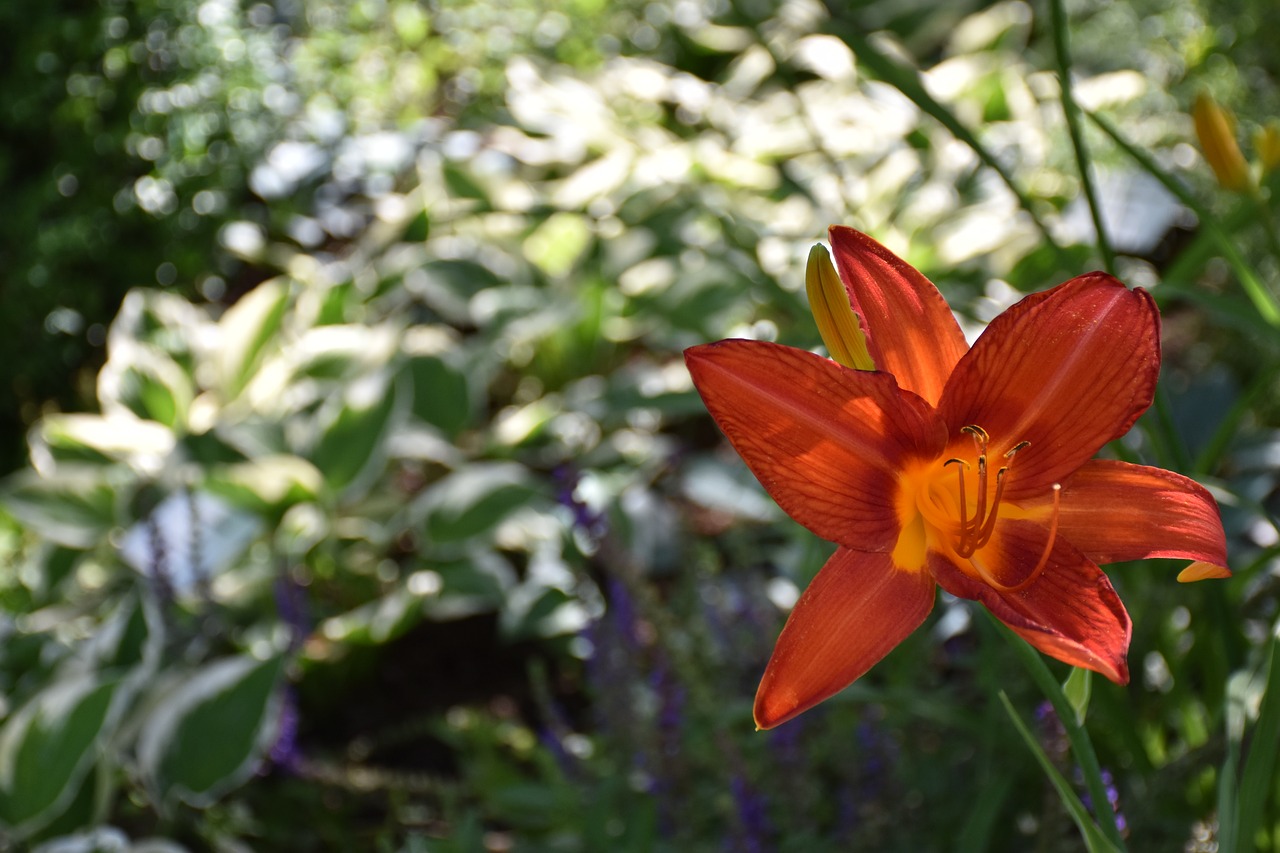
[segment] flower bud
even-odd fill
[[[1229,190],[1240,191],[1247,189],[1250,183],[1250,173],[1235,136],[1235,122],[1231,115],[1207,94],[1201,93],[1193,104],[1192,115],[1196,133],[1205,158],[1215,174],[1220,185]]]
[[[810,306],[824,343],[832,359],[845,366],[860,370],[874,370],[875,366],[867,347],[866,339],[857,316],[852,309],[848,294],[824,246],[816,244],[810,252],[806,273],[806,288]]]

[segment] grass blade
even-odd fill
[[[1262,816],[1264,803],[1275,787],[1274,771],[1280,737],[1280,657],[1276,653],[1277,639],[1274,631],[1267,652],[1266,681],[1258,719],[1248,748],[1237,796],[1236,849],[1248,853],[1256,847],[1254,841]]]
[[[1090,853],[1111,853],[1119,849],[1102,833],[1069,783],[1057,769],[1019,716],[1005,692],[1000,690],[999,697],[1014,725],[1060,796],[1061,800],[1079,829],[1086,846]]]
[[[1082,130],[1079,108],[1074,98],[1070,73],[1071,68],[1068,21],[1063,0],[1051,0],[1053,36],[1060,87],[1060,96],[1084,192],[1095,229],[1098,250],[1101,255],[1105,269],[1110,274],[1115,275],[1115,255],[1108,238],[1090,167],[1089,157]]]
[[[1073,756],[1079,765],[1091,800],[1096,805],[1098,825],[1113,849],[1124,850],[1125,846],[1115,819],[1115,812],[1108,807],[1110,803],[1095,752],[1087,732],[1078,721],[1075,709],[1039,653],[986,610],[992,624],[1005,635],[1056,712],[1066,732]]]
[[[1095,113],[1084,111],[1087,116],[1146,171],[1158,180],[1185,205],[1195,213],[1202,227],[1213,238],[1224,258],[1233,269],[1245,292],[1259,314],[1270,326],[1280,328],[1280,304],[1263,283],[1210,213],[1184,186],[1169,174],[1147,153],[1128,141],[1110,121]]]

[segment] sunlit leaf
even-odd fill
[[[207,482],[209,490],[238,506],[265,515],[276,515],[295,504],[314,500],[323,488],[323,477],[318,469],[309,461],[293,455],[277,454],[221,467],[210,473]]]
[[[219,323],[220,343],[216,352],[217,373],[224,399],[234,399],[247,384],[266,346],[278,331],[288,306],[289,290],[287,282],[277,278],[261,284],[243,297],[223,315]]]
[[[385,458],[385,442],[395,422],[408,409],[411,387],[408,381],[390,381],[384,376],[370,376],[348,386],[342,397],[336,400],[340,404],[321,413],[325,420],[320,437],[311,457],[330,488],[339,493],[349,489],[355,493],[365,486]]]

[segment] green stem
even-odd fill
[[[1116,821],[1116,816],[1110,804],[1095,752],[1086,730],[1078,722],[1075,710],[1056,679],[1037,651],[988,611],[988,616],[999,631],[1005,635],[1033,678],[1053,707],[1066,732],[1074,756],[1079,765],[1094,808],[1094,817],[1106,838],[1120,851],[1126,849]]]
[[[1116,853],[1123,849],[1114,845],[1110,839],[1100,834],[1099,829],[1067,780],[1049,758],[1040,744],[1017,713],[1006,693],[1002,690],[997,694],[1010,720],[1039,764],[1052,785],[1058,792],[1060,799],[1079,829],[1087,851],[1091,853]]]
[[[1274,257],[1280,262],[1280,236],[1277,231],[1276,222],[1269,204],[1263,196],[1260,188],[1251,182],[1248,194],[1259,216],[1271,250]]]
[[[1240,254],[1232,241],[1205,207],[1199,203],[1189,191],[1157,164],[1151,156],[1128,141],[1115,126],[1098,114],[1084,111],[1087,116],[1100,128],[1123,150],[1197,215],[1201,227],[1211,236],[1225,259],[1232,268],[1246,293],[1258,312],[1269,325],[1280,328],[1280,304],[1265,286],[1256,273]]]
[[[1182,471],[1190,470],[1191,460],[1178,432],[1167,397],[1161,386],[1157,385],[1154,396],[1154,409],[1163,439],[1162,444],[1167,458],[1160,460],[1164,467]]]
[[[1079,108],[1074,98],[1070,73],[1071,63],[1070,57],[1068,21],[1063,0],[1051,0],[1052,20],[1054,35],[1054,42],[1060,85],[1060,96],[1084,193],[1088,204],[1095,229],[1098,249],[1106,271],[1115,275],[1115,256],[1107,234],[1090,167],[1089,157],[1083,134]]]
[[[1243,394],[1238,396],[1215,430],[1213,435],[1197,456],[1191,469],[1195,474],[1206,475],[1212,473],[1232,440],[1237,435],[1239,424],[1263,394],[1271,388],[1280,374],[1280,364],[1275,364],[1262,372],[1257,376]]]
[[[1053,238],[1046,224],[1037,213],[1031,199],[1019,188],[1012,175],[985,145],[942,104],[937,101],[927,92],[915,69],[904,67],[852,28],[848,28],[841,32],[860,62],[887,83],[896,88],[919,108],[940,123],[956,138],[970,147],[984,164],[995,172],[1015,196],[1023,209],[1030,217],[1046,242],[1060,258],[1064,255],[1062,249]]]

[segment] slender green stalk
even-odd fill
[[[1248,388],[1238,396],[1219,424],[1214,433],[1194,461],[1191,471],[1202,475],[1211,473],[1217,466],[1232,439],[1236,436],[1240,422],[1252,410],[1254,405],[1273,385],[1280,376],[1280,364],[1274,364],[1257,375]]]
[[[1154,408],[1156,419],[1163,437],[1162,445],[1167,458],[1160,460],[1163,467],[1183,471],[1188,470],[1191,465],[1191,460],[1174,421],[1168,399],[1161,386],[1157,385],[1154,396]]]
[[[944,126],[951,134],[971,148],[982,162],[996,173],[1015,196],[1023,210],[1027,212],[1047,243],[1061,257],[1062,249],[1053,238],[1046,224],[1037,213],[1031,200],[1016,183],[1012,175],[985,145],[946,107],[934,99],[926,90],[914,68],[906,68],[877,48],[860,34],[851,29],[842,33],[860,62],[883,80],[896,88],[919,108]]]
[[[1068,22],[1063,0],[1050,0],[1055,51],[1060,85],[1060,96],[1084,192],[1095,228],[1098,250],[1101,255],[1105,270],[1110,274],[1115,275],[1115,256],[1107,234],[1090,166],[1090,160],[1084,138],[1079,108],[1074,98],[1070,71],[1071,67]]]
[[[1257,184],[1251,182],[1248,195],[1261,221],[1273,255],[1280,261],[1280,233],[1278,233],[1275,218],[1268,203]]]
[[[1098,827],[1069,783],[1053,764],[1017,712],[1005,692],[1001,690],[998,695],[1010,719],[1058,793],[1061,800],[1075,822],[1090,853],[1111,853],[1122,849],[1101,833]]]
[[[1266,680],[1257,722],[1254,728],[1237,794],[1236,837],[1237,849],[1246,853],[1255,849],[1255,839],[1263,814],[1263,806],[1275,785],[1274,772],[1280,736],[1280,657],[1277,653],[1277,638],[1274,631],[1269,646],[1265,668]]]
[[[1224,232],[1210,212],[1184,187],[1155,162],[1153,158],[1130,142],[1106,119],[1096,113],[1082,111],[1123,150],[1197,215],[1201,226],[1214,240],[1225,259],[1232,268],[1256,310],[1269,325],[1280,328],[1280,303],[1262,282],[1258,275],[1241,255],[1228,235]]]
[[[1080,767],[1091,800],[1094,804],[1095,818],[1102,832],[1115,849],[1123,851],[1125,846],[1116,821],[1116,815],[1111,808],[1095,752],[1086,730],[1078,723],[1076,711],[1038,652],[988,612],[991,622],[1005,635],[1033,678],[1053,707],[1065,730],[1074,756]]]

